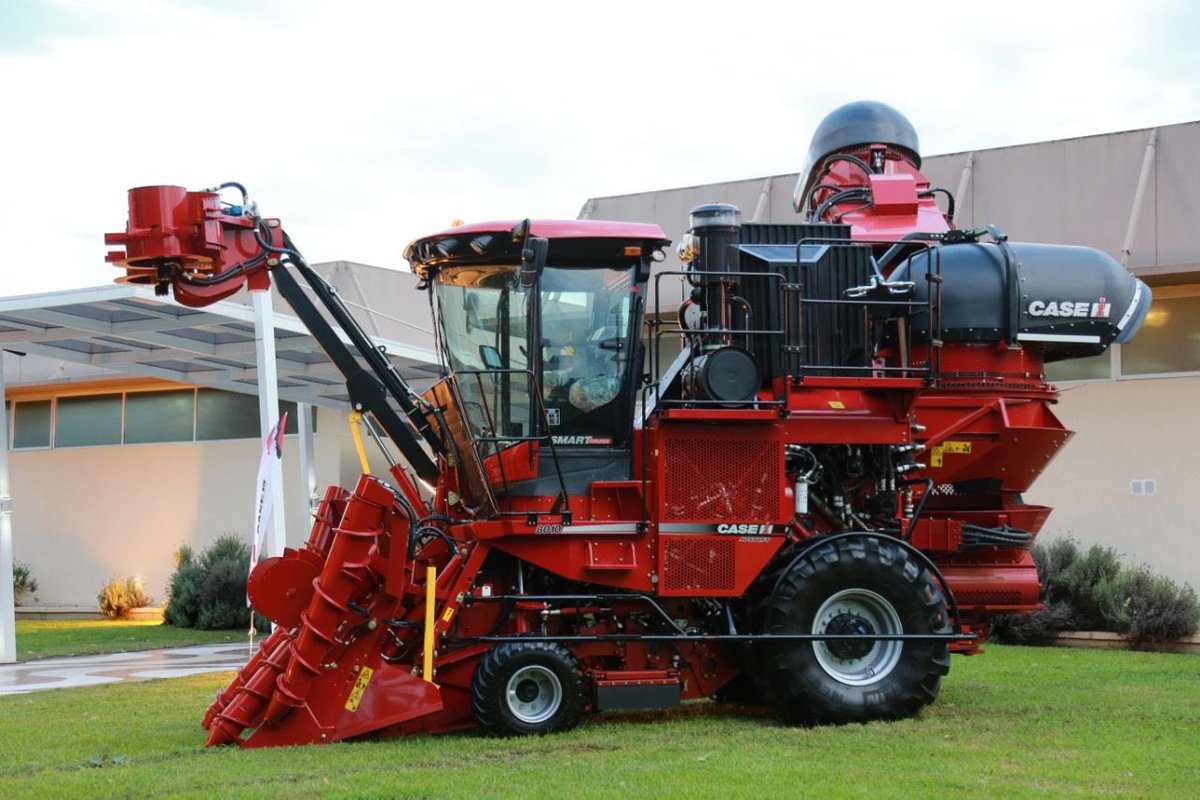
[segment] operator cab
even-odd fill
[[[592,481],[631,479],[630,443],[636,394],[641,382],[643,353],[640,333],[644,311],[644,288],[652,261],[668,241],[656,225],[591,221],[527,222],[461,226],[412,243],[405,254],[432,294],[438,351],[448,375],[426,397],[445,419],[439,425],[453,441],[459,478],[469,505],[494,506],[497,498],[586,494]]]

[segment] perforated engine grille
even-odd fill
[[[733,590],[736,581],[735,544],[734,537],[714,537],[681,536],[677,537],[665,537],[662,546],[662,589],[667,592]]]
[[[664,519],[668,521],[725,521],[760,522],[777,518],[782,500],[778,444],[772,441],[675,438],[665,441],[665,464]]]
[[[1021,595],[1019,591],[998,589],[975,589],[968,588],[955,590],[955,597],[960,605],[1014,605],[1021,603]]]

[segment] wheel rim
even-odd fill
[[[529,724],[535,724],[547,721],[556,713],[562,702],[563,691],[559,680],[552,670],[540,665],[530,665],[517,670],[507,682],[505,693],[506,703],[511,713],[522,722]]]
[[[844,590],[831,596],[819,607],[811,630],[815,634],[899,635],[904,631],[898,614],[890,602],[875,592],[858,588]],[[899,660],[903,649],[902,641],[867,640],[863,641],[834,640],[813,642],[813,647],[817,660],[824,671],[838,681],[848,685],[861,686],[876,683],[892,672]]]

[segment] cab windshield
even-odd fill
[[[627,426],[630,403],[627,390],[631,361],[631,316],[633,289],[631,269],[545,266],[539,278],[536,299],[533,289],[522,287],[516,266],[451,266],[438,271],[435,284],[445,355],[457,377],[465,414],[476,430],[495,437],[523,437],[548,433],[565,444],[613,444]]]

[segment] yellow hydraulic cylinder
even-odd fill
[[[436,576],[437,570],[435,566],[429,565],[426,572],[426,599],[422,678],[428,682],[433,683],[433,666],[434,644]]]

